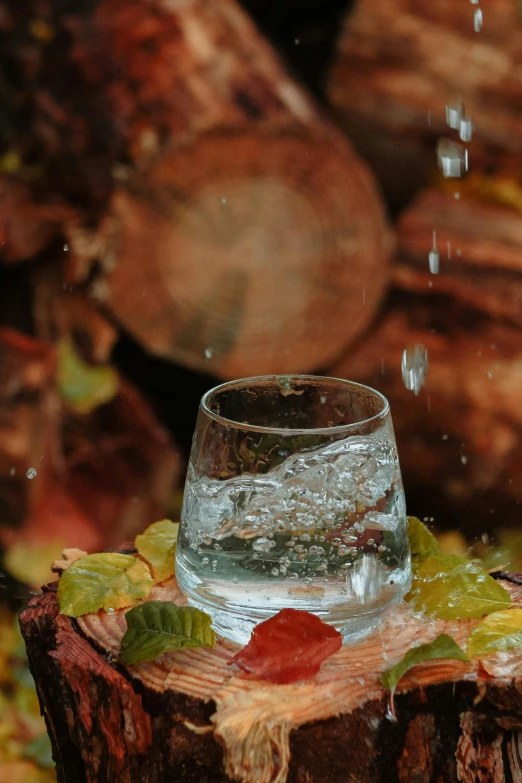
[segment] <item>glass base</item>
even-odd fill
[[[247,583],[242,585],[215,580],[201,580],[178,559],[176,566],[176,575],[179,586],[187,598],[189,604],[211,615],[213,628],[218,635],[242,645],[247,644],[255,627],[284,608],[299,609],[313,613],[340,632],[345,644],[352,644],[366,637],[379,625],[388,609],[402,600],[410,586],[410,573],[408,568],[399,580],[395,572],[395,581],[366,607],[350,602],[338,583],[334,586],[296,582],[273,583],[269,586],[265,583]]]

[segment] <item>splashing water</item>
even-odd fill
[[[433,244],[428,256],[430,273],[434,274],[438,274],[440,269],[440,254],[437,246],[436,239],[436,233],[434,230],[433,235]]]
[[[428,367],[428,353],[426,348],[421,344],[416,343],[409,346],[404,350],[402,358],[402,376],[405,387],[418,395],[421,389],[425,384]]]
[[[437,156],[439,167],[444,177],[449,178],[460,178],[468,171],[468,151],[462,144],[443,137],[437,144]]]

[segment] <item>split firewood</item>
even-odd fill
[[[180,459],[171,441],[140,394],[111,368],[84,364],[64,338],[54,346],[10,330],[3,330],[0,334],[0,370],[3,378],[0,395],[0,491],[2,514],[0,521],[0,540],[5,547],[29,539],[34,542],[52,539],[92,550],[133,535],[142,528],[146,520],[164,515],[179,477]],[[98,380],[88,373],[109,372]]]
[[[402,205],[414,190],[425,184],[435,167],[435,149],[437,140],[445,135],[457,140],[458,132],[449,128],[446,121],[446,106],[462,100],[468,118],[473,124],[473,138],[470,151],[470,166],[475,162],[474,152],[476,141],[487,150],[483,158],[490,164],[499,151],[519,154],[522,150],[522,119],[516,107],[522,94],[522,30],[519,4],[506,0],[492,0],[483,8],[476,4],[437,0],[428,3],[418,0],[359,0],[347,16],[330,77],[329,96],[346,130],[377,173],[394,205]]]
[[[191,783],[237,781],[244,783],[339,783],[354,779],[360,783],[444,780],[450,783],[472,783],[480,769],[480,781],[519,780],[522,761],[522,657],[520,649],[465,661],[439,660],[417,664],[400,682],[394,704],[397,723],[389,713],[390,697],[379,681],[383,672],[398,663],[412,647],[433,642],[439,634],[449,634],[462,649],[479,620],[435,620],[428,622],[403,605],[391,608],[380,628],[364,641],[343,648],[326,660],[314,678],[281,686],[240,672],[232,659],[240,647],[219,638],[215,647],[164,652],[152,662],[127,665],[116,663],[127,624],[125,610],[101,611],[74,620],[60,613],[55,586],[35,597],[21,615],[21,626],[53,748],[60,782],[83,780],[87,783],[133,781],[160,783],[170,779]],[[186,603],[173,578],[153,588],[150,598],[182,605]],[[522,603],[522,590],[517,576],[500,575],[515,605]]]
[[[516,480],[522,464],[522,417],[519,402],[522,361],[522,343],[518,329],[488,319],[443,296],[428,298],[403,295],[394,299],[390,307],[359,347],[330,369],[330,375],[365,382],[382,391],[389,399],[398,442],[401,467],[410,506],[425,514],[435,513],[451,527],[465,527],[472,537],[498,524],[519,528],[518,509],[522,499],[522,489]],[[405,388],[401,370],[403,352],[416,343],[427,349],[428,367],[425,386],[417,396]]]
[[[10,34],[6,53],[20,67],[23,95],[8,105],[15,125],[25,110],[33,123],[11,142],[21,161],[42,159],[45,180],[81,212],[77,220],[64,223],[69,249],[68,283],[89,284],[98,301],[148,350],[224,377],[313,369],[330,361],[365,327],[374,314],[386,282],[390,237],[371,175],[338,132],[320,114],[308,95],[293,81],[248,18],[231,0],[211,4],[197,0],[172,5],[164,0],[102,0],[92,9],[64,9],[56,0],[43,9],[35,4],[27,35],[27,19],[12,0],[2,0],[3,24]],[[34,56],[28,69],[27,46]]]
[[[433,188],[423,192],[399,220],[397,259],[394,271],[394,282],[398,287],[425,295],[431,293],[447,294],[456,300],[499,319],[510,321],[520,327],[522,323],[522,224],[520,212],[522,205],[522,190],[519,194],[520,205],[496,203],[481,196],[480,189],[475,197],[468,195],[469,187],[465,185],[461,190],[461,197],[457,202],[452,193],[445,193]],[[513,180],[506,179],[498,181],[499,197],[517,193]],[[440,258],[438,275],[430,272],[428,257],[434,246]],[[483,189],[488,183],[487,179],[481,180]],[[489,180],[491,189],[496,180]]]

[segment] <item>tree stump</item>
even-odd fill
[[[470,166],[475,165],[477,141],[486,152],[480,154],[489,165],[500,151],[518,155],[522,150],[522,118],[517,108],[522,94],[522,31],[518,4],[507,0],[491,0],[482,9],[471,3],[455,3],[450,0],[359,0],[352,12],[347,14],[330,75],[329,96],[345,129],[374,170],[395,206],[402,206],[414,190],[427,183],[436,165],[435,146],[440,137],[456,134],[446,125],[446,105],[461,98],[474,124],[473,138],[470,150]],[[474,12],[483,13],[483,28],[477,32],[474,23]]]
[[[314,679],[288,685],[274,685],[243,674],[230,662],[238,646],[219,639],[216,648],[164,653],[153,662],[124,667],[116,662],[121,640],[126,627],[125,610],[87,615],[75,621],[60,614],[54,586],[32,599],[19,618],[52,743],[60,783],[115,783],[181,781],[188,783],[239,781],[246,783],[313,783],[443,781],[464,783],[522,781],[522,651],[504,652],[469,664],[446,660],[417,665],[401,683],[396,699],[397,723],[388,718],[388,696],[378,681],[382,672],[401,659],[410,647],[433,640],[440,632],[451,633],[462,646],[477,621],[421,621],[405,605],[393,607],[378,630],[364,641],[340,651],[326,661]],[[153,588],[152,598],[185,603],[173,579]],[[514,602],[522,602],[521,577],[500,575]]]

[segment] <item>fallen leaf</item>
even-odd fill
[[[151,525],[140,535],[136,537],[135,544],[139,555],[151,565],[155,583],[160,582],[174,575],[174,562],[179,525],[169,520],[165,519]]]
[[[442,633],[433,642],[415,647],[408,651],[402,660],[390,669],[383,673],[381,680],[383,687],[391,693],[391,712],[395,718],[394,699],[395,691],[400,681],[408,671],[418,664],[437,659],[453,659],[465,662],[470,662],[468,657],[451,636]]]
[[[414,576],[411,591],[407,597],[415,610],[434,615],[442,619],[456,619],[479,618],[510,606],[512,602],[508,592],[476,563],[456,555],[438,555],[427,559],[420,567]]]
[[[491,614],[484,619],[471,633],[468,639],[467,649],[469,657],[483,657],[499,652],[506,652],[513,649],[522,648],[522,608],[514,608]]]
[[[63,338],[58,345],[58,360],[57,375],[58,389],[62,398],[75,410],[80,413],[87,414],[113,399],[118,391],[119,380],[117,372],[112,367],[105,365],[91,365],[83,361],[76,351],[73,342],[68,338]]]
[[[441,553],[440,547],[434,535],[428,529],[418,518],[410,516],[408,519],[408,536],[410,544],[413,571],[415,572],[426,559]]]
[[[255,628],[249,643],[232,659],[240,668],[261,678],[276,683],[288,683],[313,677],[319,670],[322,663],[342,647],[342,637],[339,632],[316,616],[305,611],[292,609],[284,609]]]
[[[89,554],[71,564],[59,579],[58,592],[61,613],[69,616],[76,617],[103,609],[108,610],[126,607],[148,597],[154,583],[148,567],[144,562],[130,555],[114,553]]]
[[[125,664],[135,664],[154,659],[163,652],[198,647],[215,647],[215,634],[211,626],[210,616],[194,607],[180,607],[171,602],[149,601],[126,612],[127,630],[122,640],[120,661]]]

